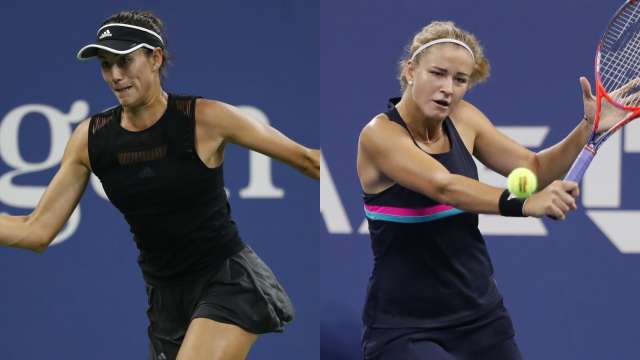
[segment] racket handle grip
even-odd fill
[[[574,181],[578,183],[581,181],[587,169],[595,155],[595,151],[593,147],[588,145],[583,148],[578,157],[577,157],[569,171],[563,180]]]

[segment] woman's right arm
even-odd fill
[[[53,240],[64,225],[77,205],[86,187],[91,173],[88,154],[88,129],[89,121],[85,120],[76,128],[67,145],[59,169],[53,178],[33,212],[26,216],[20,216],[0,215],[0,245],[27,249],[37,252],[43,252]]]

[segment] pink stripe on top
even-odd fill
[[[435,206],[423,208],[407,208],[393,207],[383,206],[369,205],[365,204],[365,209],[370,212],[380,214],[390,215],[397,216],[420,216],[431,215],[444,212],[455,208],[449,205],[440,204]]]

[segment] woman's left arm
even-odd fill
[[[553,181],[563,177],[587,141],[590,129],[586,121],[582,121],[568,136],[556,144],[537,153],[526,148],[498,131],[490,121],[476,109],[473,110],[479,113],[474,116],[476,135],[474,146],[474,156],[489,168],[505,176],[518,167],[525,167],[533,171],[537,176],[540,190]]]
[[[228,141],[258,152],[283,162],[295,168],[305,175],[315,179],[319,179],[320,169],[320,151],[316,149],[311,149],[299,144],[272,127],[249,118],[235,107],[225,103],[211,100],[202,99],[197,101],[196,118],[198,122],[198,127],[208,135],[221,138],[224,142]]]
[[[475,136],[474,154],[478,159],[494,171],[506,176],[516,167],[527,167],[537,174],[539,182],[539,188],[543,188],[554,180],[563,178],[582,149],[586,144],[592,128],[592,123],[595,113],[595,99],[591,91],[591,86],[584,76],[580,80],[584,105],[584,117],[574,129],[561,141],[537,153],[532,152],[508,138],[499,132],[481,112],[468,103],[461,116],[465,114],[472,117],[473,123],[468,123],[475,129]],[[620,116],[620,111],[612,107],[603,107],[602,112],[601,129],[605,129],[612,123],[615,118]]]

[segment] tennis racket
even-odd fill
[[[596,99],[596,110],[591,134],[587,144],[576,159],[564,180],[580,182],[586,170],[600,147],[610,136],[630,122],[640,116],[640,0],[629,0],[621,6],[610,22],[606,31],[598,44],[595,61]],[[603,99],[613,106],[630,113],[606,131],[598,134]]]

